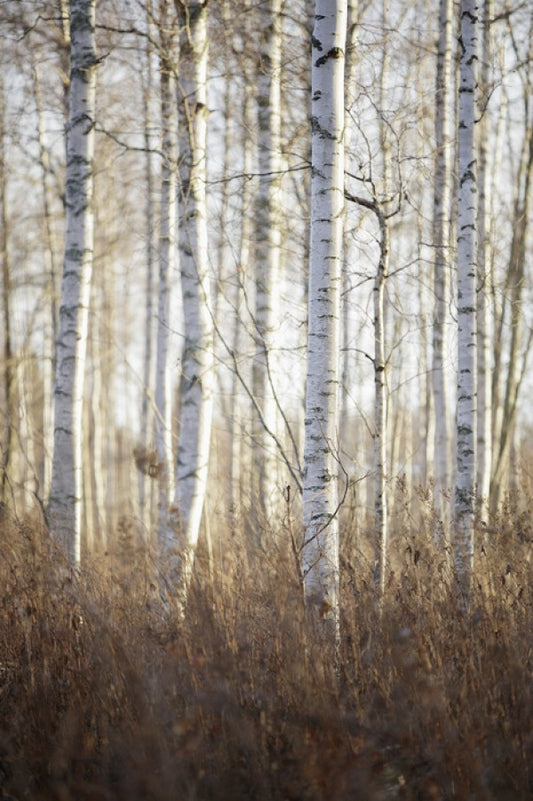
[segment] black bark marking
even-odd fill
[[[338,47],[332,47],[329,51],[315,61],[315,66],[319,67],[324,65],[330,58],[336,59],[344,57],[344,52],[342,48]]]

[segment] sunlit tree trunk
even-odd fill
[[[434,492],[434,508],[439,525],[436,534],[445,530],[448,517],[445,496],[451,486],[450,457],[450,440],[448,386],[449,371],[448,356],[448,341],[450,289],[450,242],[452,178],[452,77],[453,55],[452,38],[453,0],[439,0],[439,34],[437,56],[437,70],[435,104],[435,144],[436,148],[433,208],[434,288],[433,351],[432,373],[434,409],[435,418],[438,423],[434,429],[433,462]]]
[[[154,88],[153,54],[150,39],[153,34],[151,1],[147,8],[147,21],[148,41],[145,54],[145,70],[143,88],[144,131],[146,199],[145,204],[146,243],[145,248],[146,258],[145,291],[146,303],[144,325],[143,387],[141,406],[141,440],[142,456],[146,457],[152,442],[153,420],[152,412],[153,394],[153,373],[154,306],[153,302],[155,257],[154,204],[154,193],[155,185],[153,155],[151,151],[153,147],[153,120],[152,95]],[[139,511],[146,530],[150,531],[151,519],[151,480],[145,470],[138,470],[139,492]]]
[[[180,47],[180,82],[183,136],[180,140],[180,187],[182,234],[180,245],[180,259],[185,335],[181,369],[179,434],[175,502],[179,535],[178,594],[183,605],[186,601],[201,524],[207,485],[214,396],[214,378],[212,301],[211,280],[208,257],[207,200],[206,190],[207,98],[208,36],[206,3],[182,2],[180,7],[183,18],[183,34]]]
[[[337,509],[338,501],[337,475],[338,471],[338,413],[339,307],[344,211],[344,53],[346,38],[347,14],[346,0],[317,0],[315,7],[315,24],[312,36],[312,106],[311,117],[312,153],[311,216],[306,397],[303,500],[304,538],[302,560],[306,604],[312,616],[326,624],[328,631],[335,636],[338,630],[339,549]]]
[[[67,162],[66,193],[67,225],[57,349],[57,372],[55,386],[54,450],[49,512],[49,527],[67,553],[72,564],[79,564],[81,557],[82,451],[82,407],[90,290],[93,256],[93,159],[96,74],[95,23],[95,0],[70,0],[71,63],[69,119],[67,129]]]
[[[252,375],[248,375],[247,360],[242,358],[246,343],[247,333],[245,327],[249,310],[251,277],[250,273],[252,230],[252,217],[251,213],[253,197],[252,182],[245,176],[240,194],[241,200],[241,225],[239,247],[239,260],[236,279],[235,296],[235,313],[233,322],[232,343],[233,352],[238,361],[240,376],[234,369],[232,379],[233,413],[231,417],[231,435],[232,449],[231,472],[231,506],[235,520],[240,517],[246,502],[246,495],[250,501],[252,459],[249,430],[251,423],[251,407],[248,397],[244,395],[241,384],[243,380],[250,387]],[[243,151],[243,174],[248,177],[253,171],[254,143],[249,131],[253,130],[254,120],[254,101],[252,89],[248,84],[245,90],[243,113],[244,132]]]
[[[177,132],[175,64],[175,46],[171,23],[172,10],[169,0],[163,0],[160,24],[160,81],[162,138],[161,145],[162,157],[159,244],[159,271],[156,356],[154,437],[158,466],[158,537],[164,549],[172,538],[168,520],[169,509],[174,493],[174,481],[172,435],[172,401],[169,363],[171,282],[176,269],[177,248],[176,241],[177,161]]]
[[[256,301],[255,305],[256,351],[254,362],[254,395],[261,409],[261,420],[256,419],[254,439],[254,472],[258,481],[258,500],[267,520],[273,517],[281,499],[278,478],[276,446],[271,433],[277,434],[278,420],[276,400],[279,343],[277,339],[279,325],[276,295],[279,289],[281,230],[280,186],[281,154],[280,150],[281,134],[281,0],[269,0],[259,9],[260,31],[260,46],[257,95],[258,119],[258,157],[259,185],[256,199],[255,226]]]
[[[462,0],[459,42],[460,50],[460,69],[458,135],[458,216],[457,239],[457,292],[458,338],[457,425],[457,474],[454,515],[454,561],[459,590],[464,601],[469,601],[474,554],[474,525],[476,482],[476,298],[477,264],[477,170],[474,136],[476,113],[476,81],[478,6],[476,0]]]

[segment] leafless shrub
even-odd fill
[[[522,538],[510,536],[486,544],[478,562],[472,616],[466,617],[455,602],[447,569],[433,549],[430,524],[408,531],[405,522],[393,540],[393,557],[384,607],[376,609],[368,565],[355,542],[342,555],[342,639],[337,666],[328,662],[307,629],[299,580],[283,530],[272,537],[277,546],[254,555],[242,548],[210,558],[201,547],[186,620],[163,617],[149,592],[149,572],[130,566],[128,581],[118,581],[106,562],[87,565],[80,578],[59,567],[60,555],[39,527],[3,521],[0,567],[0,791],[20,801],[173,800],[180,798],[220,801],[295,799],[342,801],[354,799],[528,799],[532,793],[533,735],[531,581]],[[224,532],[226,544],[242,538],[241,532]]]

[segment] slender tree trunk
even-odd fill
[[[243,510],[245,501],[243,482],[247,481],[247,489],[251,489],[250,478],[252,474],[252,460],[249,431],[251,424],[251,407],[241,390],[241,379],[234,369],[232,379],[233,413],[231,417],[231,436],[232,450],[231,473],[231,506],[234,517],[238,519]],[[242,359],[245,342],[244,328],[251,280],[249,267],[251,258],[252,216],[250,212],[252,207],[252,182],[246,177],[242,185],[241,198],[241,223],[239,257],[235,293],[235,313],[233,322],[232,343],[233,352],[238,360],[243,380],[251,386],[251,376],[247,375],[246,361]],[[253,173],[254,142],[248,132],[253,129],[254,104],[252,90],[249,84],[245,88],[243,115],[245,137],[242,144],[243,154],[243,174],[247,176]]]
[[[461,0],[459,111],[458,126],[458,221],[457,244],[458,366],[457,401],[457,480],[455,494],[454,563],[459,590],[464,601],[468,604],[474,556],[474,526],[476,483],[476,297],[477,263],[477,170],[474,136],[476,114],[477,0]]]
[[[533,125],[529,124],[525,133],[523,155],[513,213],[513,231],[505,289],[505,297],[509,299],[510,331],[509,358],[502,404],[501,423],[494,458],[494,470],[491,485],[491,514],[495,515],[500,500],[506,470],[509,466],[509,459],[516,417],[518,396],[523,377],[529,344],[522,357],[522,368],[520,368],[523,333],[523,295],[525,279],[526,257],[526,247],[531,205],[531,188],[533,181]]]
[[[13,391],[14,400],[13,441],[14,445],[10,467],[10,480],[14,501],[14,512],[19,515],[31,512],[38,489],[35,452],[35,433],[36,427],[33,413],[35,408],[32,399],[30,369],[33,365],[26,345],[23,345],[15,361],[13,377],[14,382]]]
[[[172,435],[172,400],[169,364],[170,318],[171,280],[176,268],[177,249],[176,244],[177,156],[177,131],[174,39],[170,21],[172,13],[170,0],[164,0],[160,23],[160,81],[162,140],[161,147],[163,158],[161,170],[161,203],[159,245],[159,276],[158,299],[154,437],[158,464],[158,537],[164,551],[173,538],[169,526],[169,507],[174,494],[174,481]]]
[[[66,190],[67,226],[57,353],[57,371],[55,387],[54,450],[49,516],[51,530],[66,551],[72,564],[79,565],[81,557],[82,451],[82,407],[90,290],[93,256],[93,159],[96,74],[95,25],[95,0],[70,0],[71,62],[69,120],[67,130],[67,167]]]
[[[98,509],[96,499],[95,485],[99,467],[94,448],[95,422],[94,409],[95,403],[94,380],[96,372],[93,368],[92,375],[86,377],[86,387],[90,393],[91,402],[83,405],[83,427],[85,439],[85,449],[91,461],[92,469],[83,471],[83,496],[84,500],[83,509],[84,516],[83,523],[85,530],[85,547],[88,554],[94,553],[95,545],[95,533],[97,529]],[[90,352],[93,343],[89,342],[88,347]]]
[[[338,599],[339,573],[337,454],[338,390],[339,305],[344,211],[344,52],[346,38],[347,14],[346,0],[317,0],[315,7],[315,24],[312,36],[312,169],[308,331],[303,503],[304,539],[302,555],[302,566],[306,603],[312,617],[325,623],[330,636],[337,637],[339,621]]]
[[[523,77],[524,131],[521,155],[515,182],[513,214],[512,238],[503,296],[503,300],[495,346],[495,364],[493,380],[494,417],[497,423],[494,427],[493,472],[491,479],[491,516],[496,514],[509,469],[511,451],[517,414],[517,404],[532,336],[531,329],[525,347],[523,342],[524,326],[523,313],[526,278],[527,246],[531,214],[533,174],[533,124],[531,120],[531,101],[533,94],[531,68]],[[510,340],[508,349],[507,370],[502,370],[502,333],[507,320],[510,330]],[[530,17],[528,64],[533,63],[533,11]],[[503,391],[499,386],[503,372]],[[506,304],[509,310],[506,316]]]
[[[180,419],[175,504],[179,518],[180,539],[179,546],[180,556],[177,588],[182,606],[186,602],[198,540],[207,486],[214,394],[214,331],[212,315],[212,295],[208,250],[206,178],[208,33],[207,28],[207,7],[205,2],[182,2],[180,6],[183,15],[184,31],[180,52],[180,73],[182,118],[185,128],[180,158],[182,240],[180,259],[185,330],[185,340],[181,366]]]
[[[379,241],[379,260],[373,289],[374,337],[374,355],[373,359],[375,391],[374,400],[374,494],[374,581],[378,595],[381,599],[384,593],[388,555],[388,508],[387,463],[388,443],[385,338],[386,334],[384,296],[389,264],[389,240],[388,221],[384,211],[376,201],[374,209],[378,220],[380,236]],[[379,95],[380,99],[381,115],[385,114],[387,83],[389,78],[390,56],[390,48],[387,35],[389,24],[389,0],[383,0],[382,17],[383,44]],[[383,116],[380,121],[380,137],[383,162],[383,194],[386,200],[390,193],[390,162],[391,158],[387,125]]]
[[[434,410],[435,418],[438,422],[434,429],[434,455],[433,464],[434,486],[434,508],[439,525],[436,533],[446,531],[448,516],[445,495],[451,487],[450,454],[449,405],[447,387],[447,375],[449,367],[447,358],[448,344],[450,281],[450,245],[452,174],[452,80],[453,53],[452,40],[453,0],[439,0],[439,35],[437,57],[436,97],[435,110],[435,138],[436,150],[433,213],[434,276],[433,362],[432,367]]]
[[[491,515],[496,511],[497,503],[494,503],[493,485],[492,481],[502,421],[503,407],[501,396],[502,385],[505,385],[503,364],[505,353],[505,343],[502,336],[505,324],[505,310],[506,306],[505,293],[500,291],[495,273],[496,263],[495,259],[497,227],[496,196],[495,186],[500,172],[508,104],[507,93],[503,92],[501,96],[497,128],[494,144],[490,170],[491,176],[489,197],[490,205],[488,214],[490,223],[490,247],[489,251],[490,259],[489,269],[491,298],[491,313],[494,331],[492,353],[491,408],[491,452],[492,456],[490,502],[489,511]]]
[[[110,484],[110,474],[112,470],[109,449],[110,434],[115,426],[110,411],[112,404],[112,396],[110,390],[111,377],[113,373],[113,358],[109,344],[111,336],[113,308],[111,297],[114,288],[111,282],[105,280],[105,274],[100,289],[100,312],[96,334],[92,341],[93,382],[90,403],[93,427],[92,442],[92,461],[94,472],[93,489],[95,506],[94,529],[91,533],[92,540],[104,549],[107,547],[108,533],[112,529],[113,514],[107,495]]]
[[[355,261],[356,255],[356,249],[352,231],[345,225],[344,240],[344,260],[347,267],[343,275],[343,281],[341,311],[342,329],[341,333],[342,373],[341,409],[340,413],[341,431],[349,431],[349,412],[352,388],[352,364],[353,356],[350,345],[353,338],[351,331],[353,322],[351,318],[352,306],[351,283],[352,279],[351,266]],[[346,95],[345,106],[345,147],[348,159],[355,137],[355,128],[352,118],[353,107],[355,103],[357,87],[357,41],[359,5],[358,0],[348,0],[348,11],[347,34],[345,70],[345,91]]]
[[[281,121],[281,0],[269,0],[260,7],[261,49],[259,59],[257,102],[258,106],[258,128],[259,186],[256,201],[255,228],[256,250],[256,307],[255,314],[256,336],[256,353],[254,361],[254,395],[261,409],[262,420],[256,420],[254,472],[258,480],[258,500],[267,520],[271,519],[280,508],[281,492],[279,488],[276,447],[270,432],[276,433],[279,428],[276,399],[276,378],[278,371],[277,341],[279,322],[277,318],[278,306],[276,295],[279,285],[281,232],[280,221]]]
[[[388,225],[382,210],[377,207],[377,214],[380,227],[380,257],[374,285],[374,375],[375,389],[374,430],[373,434],[375,482],[374,511],[374,532],[375,542],[374,565],[374,582],[380,598],[384,594],[388,557],[388,529],[387,510],[388,506],[387,489],[387,399],[385,345],[384,296],[388,268],[389,250]]]
[[[145,205],[146,241],[146,258],[145,291],[146,302],[144,328],[143,391],[141,406],[141,443],[142,453],[145,458],[151,445],[153,426],[153,418],[151,412],[153,396],[153,372],[154,362],[153,355],[154,313],[153,295],[154,287],[154,266],[155,262],[154,243],[155,236],[154,229],[154,170],[152,148],[153,131],[152,95],[154,87],[153,72],[153,54],[150,39],[153,33],[152,18],[153,11],[150,2],[147,9],[147,29],[149,39],[145,53],[146,75],[143,94],[143,104],[145,123],[144,143],[146,148],[145,163],[146,201]],[[139,492],[139,508],[140,516],[146,530],[150,531],[152,519],[151,498],[151,480],[145,470],[138,470]]]

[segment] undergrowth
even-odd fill
[[[351,546],[342,563],[342,636],[336,663],[319,646],[306,624],[297,574],[289,552],[280,545],[251,557],[230,531],[221,558],[210,561],[200,552],[186,619],[182,622],[158,599],[155,562],[141,547],[88,560],[80,577],[68,571],[54,545],[39,527],[4,519],[0,523],[0,798],[33,801],[293,801],[352,801],[356,799],[525,799],[533,797],[533,738],[531,537],[524,516],[486,536],[479,554],[471,612],[465,617],[454,601],[445,551],[437,555],[422,527],[393,535],[394,557],[382,611],[377,610],[363,552]]]

